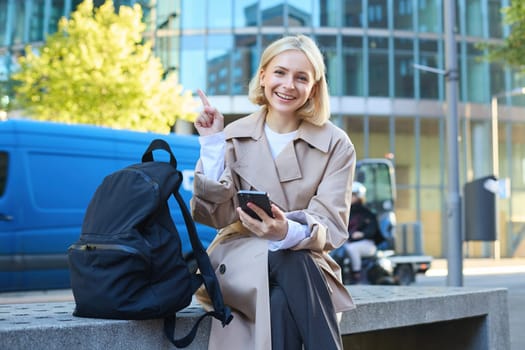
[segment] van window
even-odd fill
[[[8,156],[7,152],[3,151],[0,151],[0,198],[5,192],[5,191],[7,180],[8,160]]]

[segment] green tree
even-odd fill
[[[502,43],[482,43],[479,47],[488,49],[487,59],[491,61],[498,61],[506,63],[517,69],[522,73],[525,73],[525,0],[512,0],[510,6],[502,8],[502,11],[505,24],[509,25],[511,29],[509,36],[504,39]]]
[[[113,2],[108,0],[100,8],[94,8],[92,0],[86,0],[80,4],[69,20],[65,18],[60,19],[57,32],[49,36],[43,46],[36,53],[30,45],[26,49],[26,55],[20,62],[21,70],[12,76],[17,81],[15,102],[33,118],[71,123],[92,124],[117,128],[149,131],[168,132],[178,118],[190,121],[194,121],[196,104],[189,90],[184,92],[173,74],[163,79],[163,69],[159,59],[153,56],[150,42],[142,42],[145,25],[142,21],[142,10],[138,4],[133,7],[121,6],[116,14]]]

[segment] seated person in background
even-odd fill
[[[377,249],[375,244],[376,236],[379,232],[379,228],[376,216],[372,211],[365,206],[365,202],[366,188],[361,182],[353,182],[351,208],[348,228],[349,238],[345,245],[345,249],[351,261],[353,277],[354,281],[359,282],[361,277],[361,258],[374,255]]]

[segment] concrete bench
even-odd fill
[[[487,289],[456,287],[374,286],[348,286],[356,302],[357,309],[343,313],[341,325],[345,349],[440,349],[510,350],[509,322],[506,289]],[[0,305],[0,344],[3,349],[123,349],[174,349],[170,342],[165,339],[162,320],[138,321],[127,321],[80,318],[72,316],[74,302],[56,302],[54,303],[12,304]],[[176,336],[186,334],[202,311],[200,307],[193,304],[178,314],[176,329]],[[210,324],[209,318],[202,323],[195,341],[186,349],[206,349]]]

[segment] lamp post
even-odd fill
[[[444,10],[445,52],[446,55],[445,60],[446,69],[444,70],[417,64],[413,64],[414,68],[442,75],[446,77],[446,94],[447,110],[446,129],[447,151],[448,160],[447,167],[448,184],[447,193],[447,232],[448,236],[447,259],[447,266],[448,270],[447,279],[447,285],[452,286],[463,286],[463,261],[462,244],[461,219],[461,202],[459,186],[458,131],[458,118],[457,114],[458,106],[458,84],[457,51],[454,29],[455,25],[455,1],[451,0],[445,0],[443,4]]]
[[[499,181],[499,138],[498,119],[499,119],[498,112],[498,99],[502,97],[507,97],[525,94],[525,87],[520,87],[507,91],[501,92],[492,96],[491,101],[491,134],[492,156],[492,172],[494,177]],[[498,202],[496,199],[495,205],[496,239],[494,243],[494,259],[500,259],[500,250],[498,210]]]

